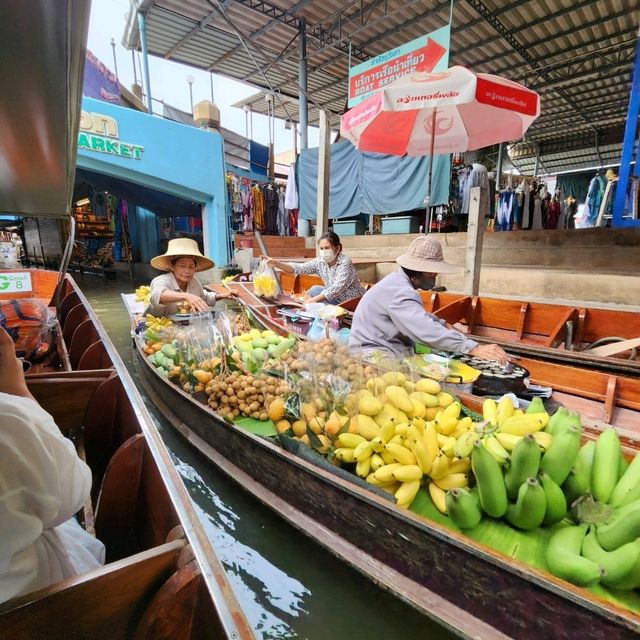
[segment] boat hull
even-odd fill
[[[455,621],[469,615],[476,618],[480,629],[494,628],[486,635],[479,629],[474,637],[495,637],[496,632],[515,638],[575,638],[575,628],[581,629],[581,638],[628,638],[630,634],[640,632],[640,617],[592,597],[586,597],[584,592],[545,573],[531,569],[396,506],[359,486],[287,452],[270,442],[224,422],[206,406],[157,374],[137,348],[137,367],[152,398],[164,398],[164,410],[172,411],[177,430],[206,455],[224,471],[238,480],[238,470],[295,510],[276,510],[293,524],[377,582],[426,614],[465,635],[466,631]],[[364,552],[369,561],[356,562],[341,550],[340,540]],[[297,516],[303,514],[315,525],[305,527]],[[274,509],[267,495],[256,490],[257,496]],[[405,581],[400,587],[391,576],[403,575]]]

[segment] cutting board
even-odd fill
[[[591,349],[583,351],[582,354],[604,357],[614,355],[640,346],[640,337],[639,337],[601,346]]]

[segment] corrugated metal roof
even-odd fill
[[[318,106],[340,115],[346,106],[348,67],[448,24],[450,0],[297,0],[130,0],[132,11],[146,11],[149,53],[249,82],[259,88],[276,94],[276,116],[297,120],[299,20],[306,20],[308,74],[309,122],[316,122]],[[605,160],[604,144],[613,145],[605,157],[619,155],[628,102],[629,82],[640,13],[640,0],[456,0],[453,11],[450,62],[517,80],[537,91],[541,97],[541,115],[526,136],[538,143],[543,163],[557,165],[559,151],[566,142],[565,158],[578,157],[574,151],[585,148],[584,162]],[[130,19],[122,41],[131,48],[139,47],[137,22]],[[249,104],[254,112],[267,113],[267,104],[262,92],[238,104]],[[534,162],[518,160],[516,164],[525,170]]]

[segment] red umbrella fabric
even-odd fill
[[[498,143],[521,138],[540,112],[539,96],[522,85],[491,74],[475,73],[461,66],[455,66],[441,73],[415,73],[404,76],[386,86],[342,116],[340,133],[360,150],[395,155],[422,156],[472,150]]]

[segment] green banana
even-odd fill
[[[520,488],[527,478],[537,476],[539,469],[541,457],[541,451],[539,446],[533,436],[530,434],[521,439],[515,446],[511,454],[511,458],[509,466],[505,474],[504,479],[508,497],[513,500],[516,499]]]
[[[630,464],[629,461],[625,458],[624,453],[621,453],[620,460],[620,462],[618,470],[618,479],[619,479],[623,476]]]
[[[609,500],[609,504],[614,507],[619,507],[634,501],[640,498],[640,455],[636,455],[622,476],[615,485]]]
[[[563,491],[567,499],[569,506],[578,498],[590,492],[590,486],[591,470],[595,448],[595,441],[588,441],[581,447],[572,470],[562,486]]]
[[[474,442],[479,438],[478,434],[471,432],[465,432],[457,438],[453,448],[454,457],[465,458],[470,456],[472,452]]]
[[[528,530],[534,529],[541,525],[545,516],[547,505],[545,491],[541,485],[535,477],[529,477],[520,487],[518,493],[516,505],[509,505],[506,514],[506,518],[508,522],[519,529]]]
[[[567,503],[565,495],[560,487],[543,471],[540,475],[540,481],[545,493],[546,499],[546,511],[544,517],[543,524],[548,526],[558,522],[567,514]]]
[[[581,556],[582,545],[587,529],[587,525],[563,527],[554,532],[547,545],[546,552],[546,561],[550,572],[555,576],[579,586],[586,586],[598,582],[603,572],[600,566],[595,562]]]
[[[481,508],[490,516],[496,518],[502,517],[506,513],[508,504],[506,490],[500,465],[478,440],[474,445],[471,459],[473,472],[476,480]]]
[[[557,436],[571,426],[576,426],[581,431],[582,428],[580,415],[576,412],[568,410],[561,406],[550,418],[545,430],[555,436]]]
[[[618,480],[618,473],[621,450],[621,445],[615,428],[608,428],[602,432],[596,441],[592,468],[591,473],[591,488],[593,497],[597,500],[607,503]]]
[[[546,409],[541,398],[536,395],[530,403],[525,412],[525,413],[529,414],[534,413],[541,413],[546,412]]]
[[[482,518],[482,512],[478,502],[478,498],[467,489],[463,488],[454,488],[447,492],[445,499],[447,514],[455,525],[461,529],[471,529],[476,527],[480,522]]]
[[[540,468],[547,473],[559,486],[565,481],[574,464],[580,448],[580,440],[581,430],[574,425],[570,425],[556,436],[542,458]]]
[[[640,540],[636,540],[633,544],[637,546],[639,550],[638,558],[629,571],[622,579],[614,583],[609,584],[610,587],[622,590],[630,590],[640,588]]]
[[[640,535],[640,500],[636,500],[616,510],[614,516],[607,522],[597,526],[597,534],[598,540],[603,549],[607,551],[612,551],[629,542],[636,540]]]
[[[601,582],[606,586],[612,586],[624,579],[630,572],[640,556],[640,548],[635,541],[623,545],[614,551],[605,551],[600,545],[598,541],[595,529],[592,526],[584,539],[582,545],[582,556],[600,565],[604,570],[604,574],[601,578]]]

